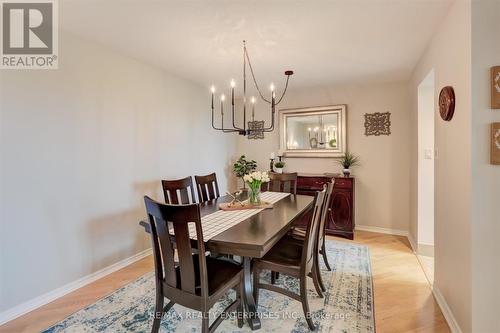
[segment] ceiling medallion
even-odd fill
[[[224,127],[224,106],[226,99],[224,94],[220,94],[220,112],[221,118],[220,127],[215,126],[214,103],[215,86],[211,86],[211,101],[212,123],[213,129],[221,131],[225,133],[237,133],[244,136],[248,135],[252,138],[263,138],[265,132],[273,132],[275,125],[275,113],[276,107],[282,100],[286,92],[288,85],[290,76],[293,75],[293,71],[289,70],[285,71],[286,80],[282,95],[276,100],[275,88],[273,84],[270,85],[271,95],[269,100],[265,98],[256,80],[247,50],[245,41],[243,41],[243,106],[241,111],[243,124],[237,125],[235,119],[235,88],[236,84],[234,80],[230,81],[231,93],[231,113],[232,121],[229,127]],[[261,99],[270,105],[271,120],[271,124],[266,126],[264,120],[258,121],[255,120],[255,110],[256,98],[252,96],[250,100],[252,106],[251,117],[251,121],[247,122],[247,84],[246,80],[247,66],[250,71],[254,85]]]

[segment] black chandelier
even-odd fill
[[[214,117],[214,101],[215,87],[211,86],[211,99],[212,125],[213,129],[221,131],[225,133],[237,133],[241,135],[255,135],[256,132],[261,133],[273,131],[275,126],[275,110],[277,105],[282,101],[287,89],[290,76],[293,75],[293,71],[289,70],[285,71],[286,79],[285,87],[282,94],[276,102],[276,100],[274,84],[270,84],[271,96],[270,100],[265,98],[257,83],[247,50],[245,41],[243,41],[243,126],[237,126],[235,119],[235,104],[234,89],[236,84],[234,80],[231,80],[231,105],[232,123],[229,128],[224,126],[224,104],[226,99],[224,94],[220,94],[220,103],[221,127],[216,127]],[[265,125],[265,121],[255,121],[255,106],[256,100],[254,96],[251,97],[250,101],[252,105],[251,120],[247,125],[247,100],[246,93],[247,85],[246,81],[247,63],[250,70],[254,85],[262,100],[271,105],[271,123],[267,128]],[[257,122],[261,126],[254,126]]]

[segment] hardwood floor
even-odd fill
[[[378,333],[405,333],[416,332],[420,333],[443,332],[451,332],[439,308],[432,295],[430,286],[416,257],[411,250],[408,241],[405,237],[360,231],[356,231],[354,241],[345,240],[333,237],[327,238],[342,241],[360,243],[369,246],[371,257],[374,282],[375,312],[376,328]],[[0,327],[0,332],[5,333],[39,332],[84,307],[92,303],[149,271],[153,269],[152,257],[147,257],[127,267],[48,304]]]

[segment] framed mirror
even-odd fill
[[[347,105],[334,105],[332,106],[316,107],[280,110],[280,147],[286,157],[338,157],[344,154],[347,146],[346,121]]]

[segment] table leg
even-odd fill
[[[251,257],[243,257],[244,279],[244,294],[243,296],[245,305],[247,312],[247,319],[251,329],[256,330],[261,328],[261,322],[258,316],[257,310],[255,302],[253,295],[253,287],[251,279],[252,275],[251,266]]]

